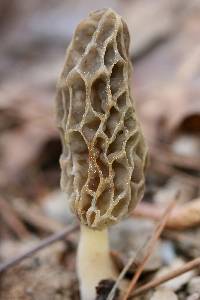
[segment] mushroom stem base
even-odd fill
[[[106,229],[100,231],[91,229],[81,224],[81,231],[77,257],[77,268],[80,285],[81,300],[94,300],[96,295],[96,287],[101,280],[106,279],[115,279],[117,274],[116,272],[110,256],[109,249],[108,230]]]

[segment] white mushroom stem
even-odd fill
[[[116,279],[116,272],[114,266],[110,257],[108,235],[108,229],[100,230],[94,230],[87,227],[81,224],[81,229],[80,240],[78,249],[77,262],[77,268],[80,285],[81,300],[94,300],[96,293],[96,287],[101,280],[106,279]]]

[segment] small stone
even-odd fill
[[[150,299],[151,300],[178,300],[178,298],[176,294],[172,291],[168,289],[164,288],[159,288],[159,290],[158,288]]]
[[[188,299],[185,300],[200,300],[200,296],[199,293],[195,293],[193,294],[186,298]]]
[[[187,290],[189,294],[192,294],[197,293],[199,296],[200,299],[200,276],[198,276],[193,278],[192,278],[189,283],[188,286]]]

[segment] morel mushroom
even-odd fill
[[[57,119],[62,141],[63,152],[60,159],[62,172],[61,179],[61,187],[67,194],[73,211],[81,222],[81,234],[78,252],[77,267],[82,299],[86,300],[95,299],[95,287],[101,279],[116,278],[116,272],[109,255],[109,249],[107,228],[132,212],[134,208],[143,195],[144,189],[144,172],[146,163],[147,149],[144,140],[136,115],[133,101],[130,92],[130,76],[131,64],[128,56],[129,46],[129,34],[127,26],[120,16],[110,9],[104,9],[92,13],[83,21],[79,24],[67,51],[65,65],[58,82],[56,102],[57,106]]]

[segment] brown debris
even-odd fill
[[[4,221],[7,226],[12,230],[18,238],[23,239],[27,238],[31,235],[30,234],[16,212],[14,211],[12,206],[10,206],[9,202],[0,197],[0,213],[1,217]]]
[[[166,228],[184,230],[184,229],[192,227],[197,226],[200,224],[200,198],[192,200],[190,202],[183,204],[179,205],[175,208],[167,221],[166,226]],[[149,218],[155,220],[159,220],[163,212],[163,207],[159,207],[158,205],[150,204],[143,202],[136,207],[136,208],[133,213],[133,216],[145,218]]]
[[[97,295],[95,299],[96,300],[106,300],[108,295],[114,284],[114,281],[112,280],[102,280],[96,288]],[[116,289],[113,299],[114,300],[118,300],[119,298],[119,291],[120,290]]]
[[[51,233],[55,233],[62,229],[63,225],[60,223],[48,217],[43,214],[42,213],[37,206],[33,204],[28,207],[27,206],[26,202],[22,199],[16,199],[16,201],[12,201],[12,204],[14,209],[18,214],[26,223],[34,227],[43,232]]]

